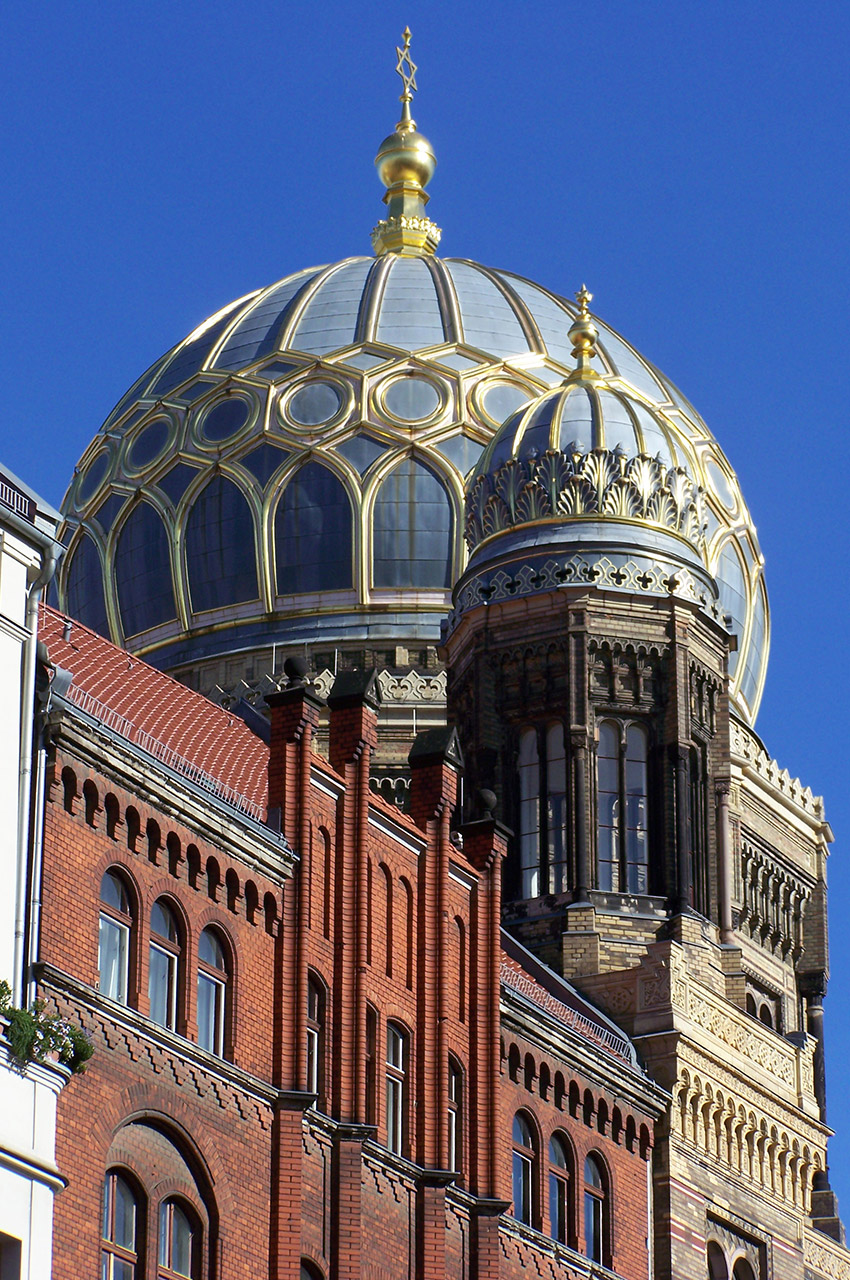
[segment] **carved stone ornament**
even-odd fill
[[[537,456],[507,459],[495,472],[477,477],[468,495],[465,538],[471,552],[487,537],[515,526],[551,518],[606,518],[641,521],[683,536],[700,552],[704,551],[706,523],[702,489],[693,482],[683,468],[667,468],[660,459],[641,454],[629,459],[622,451],[599,448],[586,453],[549,450]]]

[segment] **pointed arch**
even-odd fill
[[[217,473],[194,498],[186,520],[184,536],[187,574],[193,612],[203,612],[257,599],[259,595],[257,572],[254,519],[247,499],[233,481]]]
[[[350,499],[341,481],[330,469],[312,459],[291,474],[281,496],[274,518],[274,534],[277,593],[284,595],[350,589],[353,585],[353,515]]]

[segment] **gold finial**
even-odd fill
[[[595,343],[598,336],[598,331],[591,318],[588,306],[594,296],[587,290],[587,286],[583,283],[576,295],[578,307],[578,315],[569,330],[568,335],[573,345],[572,353],[576,360],[576,367],[567,380],[570,382],[596,378],[600,375],[591,366],[590,362],[596,354]]]
[[[379,149],[375,162],[381,180],[387,189],[384,199],[389,216],[378,223],[372,233],[372,242],[376,255],[395,253],[405,256],[416,256],[435,253],[442,232],[424,213],[429,198],[424,189],[433,175],[436,159],[430,142],[417,132],[410,110],[413,94],[417,89],[416,76],[417,67],[410,55],[411,32],[406,26],[403,36],[403,45],[396,48],[397,58],[396,69],[402,80],[402,114],[394,133],[386,138]]]

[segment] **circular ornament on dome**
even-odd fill
[[[339,415],[344,401],[342,389],[336,384],[326,381],[312,381],[297,388],[290,396],[284,406],[284,414],[297,425],[310,427],[323,425],[330,422]]]
[[[503,381],[493,381],[489,380],[478,384],[473,394],[474,405],[483,416],[496,426],[500,426],[512,414],[527,404],[533,395],[524,387],[519,384]]]
[[[103,449],[99,452],[78,479],[75,503],[77,507],[84,507],[101,487],[111,469],[111,456],[108,450]]]
[[[402,376],[384,384],[379,391],[379,402],[388,415],[401,422],[420,422],[434,416],[442,406],[443,398],[440,388],[431,380],[418,376]]]
[[[230,439],[245,427],[253,415],[254,404],[242,395],[231,394],[206,408],[197,424],[197,432],[202,442],[215,445]]]
[[[144,425],[130,440],[125,450],[124,465],[127,470],[136,472],[145,468],[161,457],[170,441],[173,424],[168,418],[159,417]]]
[[[729,481],[725,474],[714,460],[710,459],[705,463],[706,473],[713,490],[727,511],[734,512],[737,506],[735,496]]]

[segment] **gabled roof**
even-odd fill
[[[71,673],[73,680],[67,699],[96,717],[105,720],[116,733],[142,745],[166,763],[184,762],[221,786],[221,794],[245,797],[262,819],[266,814],[268,748],[247,726],[243,720],[118,647],[77,621],[70,621],[50,606],[42,605],[39,636],[47,648],[50,663]]]

